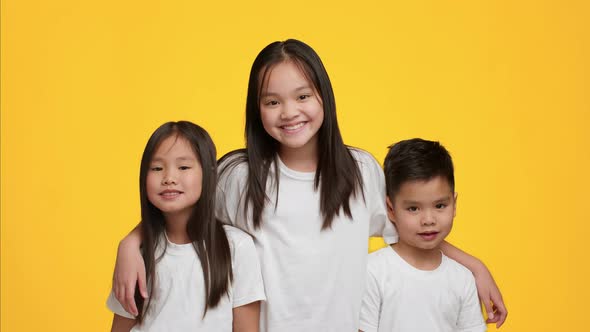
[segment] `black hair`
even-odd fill
[[[155,258],[156,248],[160,243],[165,231],[165,221],[163,213],[149,201],[147,191],[147,178],[153,156],[160,145],[165,139],[174,136],[178,139],[184,139],[190,144],[202,168],[202,188],[200,197],[193,208],[187,224],[186,231],[193,245],[201,263],[205,284],[205,307],[203,317],[209,308],[213,308],[218,305],[222,297],[229,293],[229,285],[233,277],[232,272],[230,246],[221,222],[215,218],[215,194],[217,182],[216,157],[215,145],[206,131],[199,126],[188,121],[168,122],[159,127],[150,137],[143,153],[140,169],[140,190],[141,212],[142,253],[150,286],[149,294],[152,294],[156,280],[155,275],[155,264],[161,257]],[[143,299],[136,291],[136,300],[139,305],[138,323],[142,322],[143,316],[150,304],[150,298],[145,305]]]
[[[233,151],[221,158],[220,164],[231,156],[236,156],[221,169],[221,173],[240,163],[246,162],[248,166],[248,174],[246,198],[244,213],[248,210],[248,205],[252,206],[252,219],[255,229],[261,225],[261,215],[268,198],[266,194],[267,179],[271,163],[275,161],[275,182],[278,196],[279,174],[276,160],[280,144],[266,132],[262,123],[260,111],[260,99],[262,86],[274,65],[290,61],[299,67],[302,73],[313,85],[315,92],[319,94],[322,104],[324,116],[323,122],[318,132],[318,163],[315,175],[314,186],[315,190],[320,190],[320,209],[324,220],[322,229],[330,228],[334,217],[339,215],[341,209],[346,216],[352,217],[349,200],[359,193],[363,194],[361,172],[348,148],[343,142],[337,121],[335,100],[331,82],[320,58],[310,46],[298,40],[290,40],[273,42],[264,48],[255,59],[250,72],[246,105],[246,118],[245,131],[246,149]]]
[[[386,189],[388,197],[393,200],[395,195],[399,192],[400,188],[405,182],[417,180],[429,180],[438,176],[445,178],[448,182],[452,192],[454,192],[455,183],[454,176],[454,169],[452,159],[448,151],[439,142],[425,140],[418,138],[404,140],[390,146],[389,151],[384,162],[384,170],[386,182]]]

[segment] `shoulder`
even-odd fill
[[[392,250],[390,246],[383,248],[369,254],[367,265],[367,271],[372,274],[377,274],[381,273],[390,265],[391,253]]]
[[[248,168],[248,161],[245,149],[239,149],[230,152],[225,155],[219,159],[218,164],[218,181],[225,186],[230,182],[234,182],[236,181],[241,182],[246,180],[249,171]]]
[[[238,248],[246,246],[249,247],[254,247],[253,238],[249,234],[238,228],[230,225],[224,225],[223,227],[231,247],[232,251]]]
[[[369,176],[373,177],[377,176],[381,173],[382,175],[382,170],[381,166],[373,155],[367,151],[359,148],[353,147],[348,147],[349,152],[353,158],[364,176]]]
[[[365,150],[359,148],[353,147],[348,147],[349,152],[357,163],[358,164],[362,166],[364,165],[368,165],[372,166],[376,165],[379,166],[379,164],[372,154]]]
[[[447,256],[443,254],[442,256],[443,262],[446,266],[448,273],[453,275],[454,279],[466,281],[473,279],[474,281],[474,277],[472,273],[469,269],[458,262]]]
[[[368,186],[373,187],[381,196],[381,191],[385,191],[385,182],[382,167],[371,153],[361,149],[353,147],[348,147],[348,150],[358,166],[360,172],[363,179],[364,185],[366,187]]]
[[[240,169],[243,168],[248,168],[248,155],[245,149],[238,149],[229,152],[224,155],[217,161],[217,166],[220,172],[227,170],[232,170],[236,168]]]

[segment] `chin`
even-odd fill
[[[440,244],[440,242],[436,243],[434,243],[426,245],[424,245],[420,246],[421,249],[426,250],[434,250],[439,248]]]

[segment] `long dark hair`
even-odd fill
[[[205,283],[205,307],[204,316],[209,308],[213,308],[217,306],[224,295],[228,294],[229,284],[232,280],[231,254],[228,239],[221,223],[215,217],[215,192],[217,183],[216,156],[215,145],[206,131],[199,126],[187,121],[168,122],[159,127],[151,136],[146,146],[142,157],[140,169],[141,229],[142,235],[142,253],[150,285],[149,295],[153,293],[155,281],[155,264],[161,257],[155,258],[156,247],[160,244],[165,231],[165,220],[161,211],[148,200],[146,181],[152,158],[159,145],[168,137],[174,136],[178,139],[185,139],[191,146],[202,168],[202,194],[193,208],[187,224],[186,230],[200,260]],[[140,306],[138,322],[142,322],[143,316],[150,304],[150,297],[144,307],[143,299],[136,293],[136,298]],[[163,241],[165,247],[167,241]]]
[[[315,175],[314,186],[316,190],[320,189],[320,209],[324,219],[322,229],[329,228],[335,216],[339,216],[341,208],[346,216],[352,217],[349,200],[359,192],[362,194],[362,179],[359,168],[349,150],[344,144],[338,127],[334,94],[328,75],[317,53],[308,45],[298,40],[291,39],[281,42],[274,42],[265,47],[255,59],[250,72],[246,105],[246,120],[245,129],[246,149],[233,151],[221,158],[220,163],[232,155],[231,162],[225,163],[221,173],[242,162],[248,162],[248,171],[246,201],[244,213],[248,210],[248,205],[252,206],[252,220],[255,228],[260,227],[262,212],[267,201],[266,186],[270,165],[275,160],[275,182],[278,196],[279,174],[276,159],[280,144],[266,132],[263,126],[260,113],[260,100],[262,84],[266,79],[273,66],[283,62],[290,61],[297,65],[308,80],[312,83],[316,93],[319,93],[323,105],[324,119],[318,133],[318,164]]]

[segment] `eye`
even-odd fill
[[[280,103],[276,100],[271,100],[264,102],[264,105],[267,106],[275,106],[279,104]]]
[[[418,211],[418,207],[412,206],[410,207],[409,208],[408,206],[407,211],[411,212],[415,212]]]
[[[438,209],[444,209],[447,205],[443,203],[439,203],[438,205],[437,203],[435,207]]]
[[[156,171],[154,172],[162,171],[163,168],[158,166],[153,166],[155,167],[151,167],[150,170],[151,171]]]
[[[308,94],[304,94],[306,95],[301,95],[297,98],[302,101],[310,98],[312,96]]]
[[[182,170],[187,170],[192,168],[189,166],[180,166],[179,169]]]

